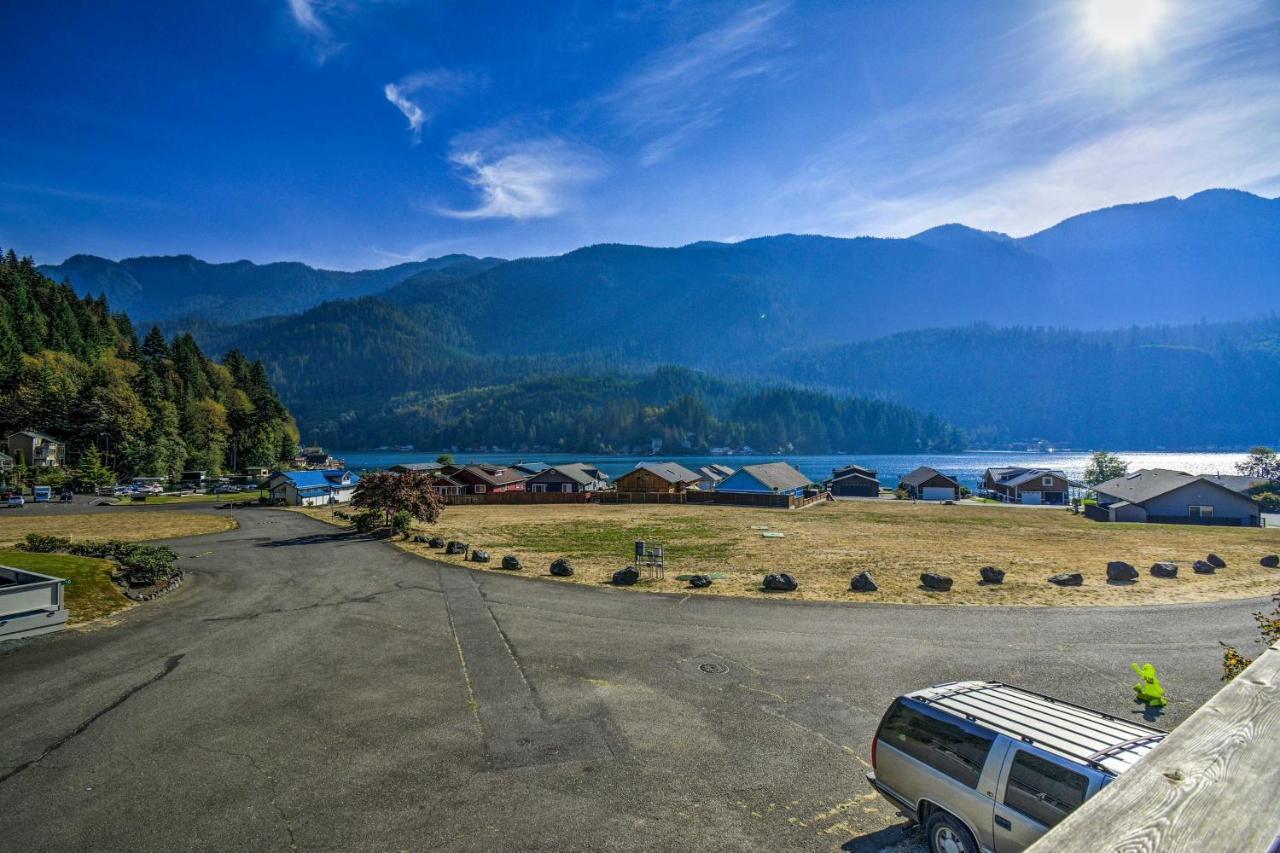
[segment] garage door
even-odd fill
[[[1041,504],[1041,492],[1023,492],[1021,495],[1021,502],[1024,504]]]
[[[955,497],[954,489],[949,487],[924,487],[921,494],[922,500],[949,500]]]

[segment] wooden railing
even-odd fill
[[[1208,853],[1215,850],[1236,853],[1267,853],[1280,847],[1280,645],[1271,646],[1129,771],[1098,793],[1030,848],[1033,853],[1076,851],[1083,853],[1146,853]]]

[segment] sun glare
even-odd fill
[[[1162,0],[1087,0],[1085,11],[1085,28],[1095,40],[1110,49],[1121,50],[1137,46],[1150,38],[1164,10]]]

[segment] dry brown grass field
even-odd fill
[[[1259,558],[1280,549],[1280,530],[1097,523],[1063,509],[970,505],[943,505],[889,501],[841,501],[793,511],[722,507],[650,505],[485,505],[449,507],[438,524],[417,531],[490,550],[494,562],[483,566],[407,541],[401,547],[430,558],[498,572],[502,556],[515,553],[524,563],[523,575],[591,585],[607,584],[612,572],[630,563],[636,538],[664,545],[667,559],[666,579],[642,582],[631,589],[834,601],[957,604],[1098,605],[1160,604],[1270,595],[1280,589],[1280,571],[1261,568]],[[1126,560],[1140,571],[1140,580],[1130,585],[1108,584],[1104,567],[1109,560]],[[761,592],[764,573],[785,570],[799,580],[799,591],[787,594]],[[950,593],[930,592],[920,587],[919,574],[930,569],[955,578]],[[1213,551],[1229,564],[1215,575],[1195,575],[1190,564]],[[691,590],[676,574],[722,572],[709,590]],[[850,592],[851,576],[869,569],[880,588],[875,594]],[[1058,572],[1081,572],[1086,580],[1081,588],[1058,588],[1046,580]],[[1180,575],[1171,581],[1152,577],[1147,570],[1156,560],[1177,562]],[[572,559],[576,576],[564,580],[548,575],[550,561],[563,556]],[[979,569],[986,564],[1007,570],[1004,585],[980,585]],[[783,538],[764,538],[758,525],[783,534]],[[317,517],[333,521],[330,509],[307,511]]]
[[[30,533],[49,535],[68,536],[75,540],[112,540],[139,541],[180,537],[219,532],[234,527],[235,523],[230,517],[176,511],[154,512],[121,510],[86,513],[53,513],[46,515],[24,514],[22,510],[6,510],[4,515],[0,515],[0,545],[19,543]]]

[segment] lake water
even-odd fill
[[[973,451],[957,454],[900,454],[886,455],[864,454],[815,456],[794,455],[790,456],[598,456],[567,454],[453,454],[459,464],[484,462],[509,464],[518,461],[539,461],[551,464],[570,462],[592,462],[613,479],[644,461],[673,461],[690,468],[719,462],[736,468],[749,464],[786,461],[817,482],[829,477],[833,469],[853,463],[876,470],[883,488],[894,489],[900,477],[920,466],[928,466],[954,477],[962,484],[971,488],[981,479],[986,468],[1008,465],[1055,468],[1064,471],[1070,479],[1080,480],[1089,459],[1088,452],[1024,453],[1005,451]],[[1246,458],[1244,452],[1184,452],[1120,451],[1116,454],[1129,463],[1130,470],[1159,467],[1183,471],[1193,474],[1234,474],[1236,463]],[[348,451],[334,450],[332,454],[344,460],[355,471],[382,469],[396,464],[433,461],[441,452]]]

